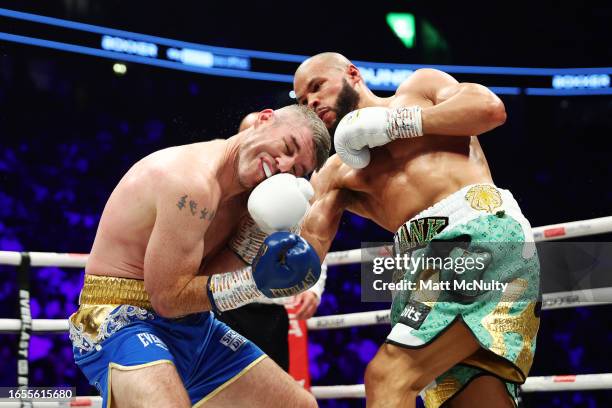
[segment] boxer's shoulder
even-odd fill
[[[352,170],[350,167],[343,163],[338,155],[334,154],[328,159],[320,170],[314,173],[310,180],[317,194],[333,190],[346,188],[346,178]]]

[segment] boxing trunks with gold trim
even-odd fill
[[[421,394],[427,407],[437,407],[448,401],[478,376],[491,375],[498,377],[505,383],[510,398],[517,405],[518,385],[526,381],[533,359],[539,322],[539,261],[530,226],[510,192],[488,184],[466,186],[422,212],[401,226],[394,238],[395,255],[409,254],[410,261],[404,269],[396,271],[393,281],[402,283],[404,288],[395,292],[391,312],[392,331],[387,338],[388,343],[408,348],[421,348],[434,341],[452,324],[458,321],[469,329],[481,346],[478,351],[436,379]]]
[[[103,407],[110,407],[111,375],[114,370],[132,370],[158,364],[174,364],[194,406],[201,405],[249,370],[266,356],[257,346],[216,319],[211,312],[196,313],[177,319],[164,318],[156,314],[152,307],[142,280],[90,275],[85,275],[84,287],[81,292],[79,310],[69,318],[70,333],[75,361],[92,385],[96,386],[103,398]]]

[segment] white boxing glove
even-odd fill
[[[381,107],[368,107],[356,110],[344,116],[337,126],[334,136],[335,150],[343,162],[354,168],[364,168],[370,163],[370,148],[381,146],[399,138],[409,138],[423,135],[421,115],[421,109],[418,105],[410,107],[389,108]]]
[[[250,194],[247,205],[249,213],[262,231],[268,234],[278,231],[289,231],[301,222],[309,207],[309,201],[314,195],[314,191],[310,183],[305,178],[296,178],[293,174],[281,173],[270,177],[259,184]]]

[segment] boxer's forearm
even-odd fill
[[[457,85],[457,92],[446,99],[444,94],[441,95],[443,101],[433,106],[423,109],[421,113],[423,131],[425,135],[429,134],[453,136],[469,136],[482,134],[503,124],[507,118],[503,102],[493,93],[485,87],[477,84],[464,83]]]
[[[157,294],[151,298],[152,304],[155,311],[161,316],[168,318],[174,318],[194,313],[211,310],[211,305],[206,292],[206,287],[209,277],[199,275],[192,277],[186,281],[185,280],[177,281],[176,285],[172,287],[168,287],[163,293]]]
[[[177,317],[192,313],[207,311],[212,309],[206,288],[210,275],[224,273],[229,271],[238,270],[245,267],[246,263],[230,250],[226,248],[214,257],[201,265],[197,276],[194,276],[173,288],[167,288],[166,292],[156,308],[156,312],[165,317]]]
[[[223,249],[216,255],[210,259],[206,259],[201,266],[197,275],[202,275],[211,276],[211,275],[240,269],[248,265],[245,261],[240,258],[237,254],[227,247]],[[256,252],[259,248],[258,246],[255,251]]]
[[[330,248],[338,228],[342,212],[341,210],[335,217],[331,216],[327,217],[325,213],[321,212],[317,212],[316,202],[311,210],[314,214],[310,214],[303,225],[300,234],[315,250],[322,263]]]
[[[316,252],[322,263],[325,258],[331,246],[331,244],[338,230],[341,217],[350,200],[350,191],[339,188],[334,188],[335,181],[329,179],[335,175],[326,175],[316,174],[310,179],[317,192],[316,198],[313,202],[302,223],[301,228],[300,235],[309,242]]]

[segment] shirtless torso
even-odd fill
[[[336,190],[343,196],[348,210],[371,220],[391,232],[397,231],[398,227],[422,210],[432,205],[465,185],[492,181],[486,160],[476,137],[462,138],[439,136],[429,136],[420,140],[398,141],[375,149],[372,153],[372,160],[369,166],[363,169],[353,169],[343,163],[337,155],[332,156],[326,166],[313,180],[319,191],[324,195]],[[333,181],[329,183],[320,183],[319,179],[329,178]]]
[[[457,127],[456,132],[449,136],[430,134],[417,138],[397,140],[371,150],[371,160],[368,166],[362,169],[354,169],[342,162],[338,155],[333,155],[322,169],[311,178],[316,194],[316,200],[304,223],[304,234],[316,247],[321,257],[325,256],[335,234],[342,211],[345,209],[369,219],[391,232],[396,232],[401,225],[420,212],[466,185],[480,183],[493,183],[486,158],[476,136],[468,136],[483,130],[469,127]],[[456,95],[468,84],[459,84],[450,77],[441,73],[422,72],[404,82],[393,96],[386,98],[373,97],[359,107],[373,106],[394,107],[419,105],[424,109],[439,105]],[[453,123],[439,123],[440,130]],[[432,86],[423,80],[433,76]]]
[[[240,220],[246,213],[246,201],[249,195],[245,192],[221,201],[223,187],[216,175],[223,156],[225,141],[214,141],[183,146],[173,147],[156,152],[139,161],[125,174],[112,193],[104,209],[86,269],[87,274],[143,279],[146,249],[155,224],[158,200],[168,199],[184,217],[191,217],[190,223],[202,224],[202,260],[210,260],[220,253],[235,230]],[[168,177],[184,185],[184,194],[177,192],[173,195],[164,192]],[[234,258],[228,250],[224,257],[226,261]],[[196,199],[206,194],[206,201]],[[228,271],[233,266],[225,264]],[[204,224],[209,224],[205,230]]]

